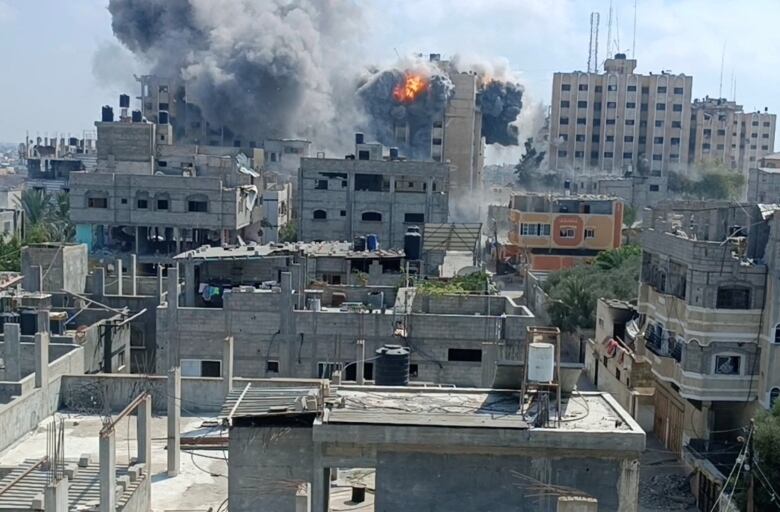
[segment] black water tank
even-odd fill
[[[411,230],[415,228],[410,226],[404,236],[404,251],[407,260],[421,260],[422,246],[422,236],[419,232],[419,227],[416,232]]]
[[[35,335],[37,331],[37,311],[32,309],[24,309],[20,311],[20,330],[22,335]]]
[[[364,236],[357,236],[354,238],[353,245],[353,250],[356,251],[365,251],[366,249],[366,237]]]
[[[379,386],[407,386],[409,382],[410,352],[409,348],[398,345],[386,345],[376,350],[377,359],[375,364],[374,375],[375,384]]]
[[[390,160],[394,160],[392,161],[398,160],[399,154],[399,148],[395,147],[390,147],[389,152],[389,154]]]
[[[75,137],[70,137],[68,140],[68,145],[71,146],[78,146],[79,144],[79,139],[78,139]]]
[[[19,324],[19,314],[12,312],[2,312],[0,315],[0,333],[4,332],[4,325],[8,323],[14,323]]]
[[[364,142],[364,134],[359,132],[355,134],[355,143],[358,144],[363,144]]]
[[[120,108],[129,108],[130,106],[130,96],[126,94],[120,94],[119,99],[119,104]]]
[[[107,105],[102,107],[101,112],[101,121],[104,122],[112,122],[114,121],[114,117],[113,108]]]
[[[169,123],[169,112],[167,111],[159,111],[158,120],[159,124],[164,125]]]
[[[142,115],[141,111],[137,110],[133,110],[131,115],[132,117],[132,122],[134,123],[138,123],[142,122]]]

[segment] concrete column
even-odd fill
[[[181,403],[181,368],[177,366],[170,369],[168,373],[167,392],[168,396],[167,405],[167,476],[174,476],[178,475],[180,468],[180,425]]]
[[[43,274],[41,266],[37,265],[31,265],[29,276],[27,275],[24,276],[23,285],[24,289],[31,292],[39,292],[43,291]]]
[[[139,253],[140,237],[140,227],[136,225],[135,230],[134,251],[135,255]]]
[[[233,336],[227,336],[224,340],[223,347],[222,370],[222,374],[224,385],[224,392],[225,396],[232,391],[233,373],[233,352],[234,340]]]
[[[491,388],[493,385],[495,374],[498,352],[498,345],[494,342],[483,342],[481,346],[482,350],[481,373],[481,386],[484,388]]]
[[[188,260],[184,264],[184,291],[185,289],[184,298],[184,306],[189,307],[195,307],[195,293],[196,289],[195,276],[195,265],[194,261]]]
[[[163,300],[163,294],[165,290],[163,280],[163,275],[164,269],[163,265],[157,265],[157,286],[158,304],[162,304]]]
[[[99,454],[100,496],[100,512],[116,512],[116,448],[115,431],[111,430],[110,432],[101,434],[99,442]]]
[[[56,482],[51,483],[46,486],[44,494],[44,512],[68,512],[68,495],[69,481],[67,477],[64,477]]]
[[[95,278],[94,282],[95,288],[94,292],[97,296],[101,298],[105,296],[105,268],[101,267],[94,270],[95,274]]]
[[[152,418],[152,403],[151,396],[147,396],[143,402],[138,405],[137,412],[137,459],[139,463],[144,463],[149,472],[151,469]]]
[[[167,357],[167,362],[166,367],[171,368],[179,366],[179,332],[177,322],[178,309],[179,305],[178,288],[178,269],[176,264],[168,268],[167,295],[167,349],[166,353]]]
[[[598,512],[598,502],[595,498],[575,496],[562,496],[558,498],[556,512]]]
[[[177,309],[179,306],[178,275],[178,266],[175,264],[168,268],[167,277],[167,301],[169,309]]]
[[[363,385],[365,382],[364,374],[365,364],[365,340],[358,339],[356,343],[357,350],[356,353],[356,383],[359,385]]]
[[[117,295],[123,295],[123,266],[122,259],[118,258],[116,261],[116,265],[117,287]]]
[[[311,512],[328,512],[329,506],[330,484],[330,468],[320,468],[319,464],[315,464],[312,484],[311,489]]]
[[[295,512],[311,512],[310,493],[309,489],[310,487],[308,483],[304,483],[298,486],[295,499]]]
[[[20,325],[17,323],[8,323],[4,325],[4,345],[5,379],[3,380],[14,382],[20,381],[22,377],[21,372],[21,354]]]
[[[131,254],[130,257],[130,268],[129,268],[131,280],[131,295],[136,297],[137,293],[137,254]]]
[[[173,232],[176,244],[176,253],[179,254],[181,253],[181,243],[180,232],[178,228],[174,227]]]
[[[48,332],[39,332],[35,334],[35,387],[38,388],[45,387],[48,383],[48,358],[49,336]]]
[[[37,315],[37,319],[36,332],[50,332],[50,319],[49,310],[38,310]]]

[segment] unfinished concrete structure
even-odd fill
[[[189,146],[174,146],[156,136],[156,124],[122,118],[115,122],[110,120],[98,122],[97,169],[93,172],[75,172],[70,179],[70,219],[76,226],[76,239],[87,245],[91,253],[102,252],[110,255],[136,253],[141,263],[156,263],[169,261],[172,256],[186,249],[206,244],[236,243],[240,235],[249,240],[260,239],[259,174],[253,170],[249,159],[236,148]]]
[[[357,134],[355,155],[345,159],[323,158],[302,158],[298,179],[298,238],[303,241],[344,240],[350,241],[358,235],[377,234],[382,248],[401,248],[407,227],[431,223],[444,223],[448,220],[450,165],[431,161],[408,161],[399,159],[393,154],[386,160],[381,144],[365,144],[361,134]]]
[[[593,194],[610,196],[620,198],[625,206],[631,208],[638,213],[645,208],[653,206],[660,201],[668,199],[668,178],[664,176],[642,175],[635,173],[618,176],[606,174],[586,174],[564,173],[570,179],[564,179],[563,190],[558,193],[579,195],[584,194]]]
[[[69,191],[69,179],[70,173],[84,170],[94,170],[97,163],[97,152],[95,136],[94,132],[85,134],[82,138],[71,137],[65,138],[46,138],[37,137],[35,141],[26,138],[24,146],[24,152],[28,173],[26,181],[26,188],[51,193],[65,192]]]
[[[281,512],[309,509],[296,507],[310,503],[312,512],[329,511],[332,473],[349,468],[375,468],[374,510],[427,510],[556,511],[557,496],[539,496],[531,490],[544,486],[564,486],[596,499],[602,510],[637,511],[639,454],[645,447],[645,433],[607,393],[574,393],[560,403],[566,422],[537,424],[535,418],[549,411],[537,405],[532,394],[525,400],[516,392],[505,390],[428,389],[396,387],[329,387],[259,388],[251,384],[230,394],[220,414],[229,426],[229,500],[231,511],[273,510]]]

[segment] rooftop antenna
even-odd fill
[[[735,86],[736,82],[734,69],[732,67],[731,78],[731,93],[732,101],[736,101],[735,98]]]
[[[632,53],[632,59],[636,59],[636,41],[637,19],[637,0],[634,0],[634,9],[633,26],[633,30]]]
[[[611,40],[612,36],[612,24],[613,8],[612,1],[610,0],[609,9],[608,23],[607,44],[606,53],[607,51],[607,58],[612,58],[611,48],[612,42]]]
[[[591,12],[590,17],[590,27],[589,50],[587,66],[588,72],[598,72],[598,31],[600,19],[600,14],[597,12]]]
[[[720,76],[719,87],[719,92],[718,99],[722,98],[723,75],[725,59],[726,41],[724,41],[721,58]]]
[[[619,52],[621,51],[620,41],[619,26],[619,22],[618,11],[616,7],[615,12],[615,21],[616,43],[616,51]]]

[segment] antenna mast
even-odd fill
[[[637,19],[637,0],[634,0],[634,7],[633,30],[632,53],[632,59],[636,59],[636,41]]]
[[[607,46],[606,50],[607,54],[606,58],[611,58],[612,56],[611,48],[612,42],[611,40],[612,36],[612,20],[613,10],[612,1],[610,1],[609,9],[608,24],[607,42]]]
[[[723,73],[724,69],[725,57],[726,41],[724,41],[721,58],[720,76],[719,85],[719,92],[718,99],[722,98]]]
[[[597,11],[590,14],[590,29],[589,50],[587,66],[588,72],[598,72],[599,61],[598,60],[598,31],[600,20],[600,15]]]

